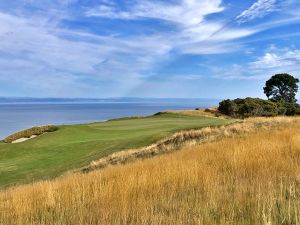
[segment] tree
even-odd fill
[[[266,82],[266,86],[264,88],[264,92],[268,98],[269,99],[277,102],[282,101],[290,103],[296,103],[296,94],[298,90],[298,86],[297,83],[299,83],[299,79],[296,78],[290,75],[285,73],[286,74],[277,74],[273,76]]]

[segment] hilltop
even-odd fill
[[[110,167],[86,174],[76,173],[51,181],[41,182],[15,188],[0,192],[0,224],[7,225],[35,224],[52,225],[70,224],[74,225],[89,224],[97,225],[106,224],[135,224],[139,225],[150,224],[254,224],[299,224],[300,203],[299,199],[300,188],[299,184],[300,164],[300,117],[276,117],[274,118],[251,118],[235,124],[218,128],[203,128],[202,133],[210,140],[205,144],[192,141],[173,154],[169,154],[129,164]],[[211,137],[221,137],[217,139]]]
[[[120,118],[104,122],[75,125],[56,126],[54,132],[49,132],[24,142],[12,144],[0,143],[0,153],[2,157],[0,159],[0,187],[6,187],[19,184],[32,182],[44,179],[50,179],[62,175],[68,171],[89,165],[92,161],[100,159],[118,151],[144,147],[154,143],[173,134],[178,131],[183,130],[197,129],[210,126],[217,126],[227,124],[233,120],[222,118],[210,117],[203,115],[186,115],[178,113],[161,113],[161,114],[145,117]],[[29,132],[20,132],[24,134]],[[15,135],[20,138],[19,134]]]

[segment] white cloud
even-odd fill
[[[105,94],[114,95],[107,90],[107,86],[116,89],[115,95],[122,95],[141,83],[156,64],[170,57],[170,52],[175,51],[181,54],[218,54],[236,50],[242,46],[231,43],[232,40],[250,35],[256,31],[252,30],[228,28],[224,29],[224,22],[218,21],[209,21],[205,18],[210,14],[224,11],[221,0],[183,0],[178,4],[164,3],[160,1],[141,1],[128,11],[118,11],[113,1],[102,1],[101,6],[93,11],[89,10],[88,14],[108,18],[135,19],[151,18],[166,21],[172,26],[172,31],[159,32],[148,36],[102,36],[72,29],[60,28],[60,21],[71,16],[66,8],[75,1],[47,1],[42,4],[36,0],[23,0],[24,4],[38,8],[37,13],[30,14],[30,10],[10,9],[9,13],[0,13],[0,68],[0,81],[7,82],[14,80],[14,84],[18,84],[29,89],[45,91],[45,95],[84,95],[92,92],[104,96]],[[190,79],[195,79],[191,75]]]
[[[226,22],[214,20],[213,21],[206,19],[206,16],[224,11],[221,0],[204,0],[200,1],[194,0],[180,0],[177,4],[173,3],[167,3],[160,1],[145,1],[134,1],[135,4],[128,6],[129,10],[119,10],[114,6],[105,4],[101,4],[99,7],[91,9],[86,12],[86,15],[92,17],[99,17],[112,19],[133,20],[138,20],[146,18],[151,19],[156,19],[172,23],[176,28],[172,27],[172,33],[168,32],[161,34],[173,47],[181,52],[188,54],[215,54],[235,51],[241,45],[237,45],[233,48],[231,43],[227,43],[233,40],[249,36],[257,32],[257,29],[237,28],[233,28],[226,25]]]
[[[113,19],[134,19],[135,17],[135,15],[131,15],[130,13],[126,12],[119,12],[115,9],[114,5],[108,5],[104,4],[106,5],[101,5],[99,6],[95,9],[91,9],[86,12],[86,15],[90,17],[101,17]]]
[[[250,63],[251,68],[256,69],[274,69],[278,68],[283,70],[292,68],[293,67],[298,67],[300,70],[300,50],[288,50],[284,52],[281,51],[283,50],[278,50],[277,53],[271,52],[266,52],[264,56],[259,58],[257,61]]]
[[[244,11],[239,15],[238,15],[236,19],[241,23],[243,23],[254,19],[263,17],[267,15],[272,12],[276,11],[276,6],[277,0],[257,0],[251,7]]]
[[[163,25],[171,28],[158,31],[148,35],[127,35],[103,36],[69,27],[60,25],[62,19],[71,18],[76,22],[76,18],[72,18],[73,14],[66,9],[71,4],[77,0],[47,0],[42,2],[37,0],[19,0],[28,6],[38,8],[36,10],[9,9],[6,13],[0,13],[0,81],[13,81],[21,86],[41,90],[49,90],[48,94],[52,95],[63,92],[75,95],[81,89],[81,95],[88,93],[96,93],[100,96],[116,94],[121,95],[128,92],[132,88],[140,84],[152,71],[155,66],[163,61],[181,54],[216,54],[232,52],[241,49],[244,45],[235,41],[249,36],[267,28],[232,27],[226,21],[208,18],[211,14],[223,12],[224,8],[221,0],[190,0],[164,1],[132,0],[136,4],[126,5],[121,11],[113,1],[103,0],[97,2],[101,3],[99,7],[95,7],[87,11],[86,15],[96,17],[92,19],[97,21],[97,17],[114,19],[133,20],[153,19],[163,21]],[[269,63],[277,57],[281,58],[282,54],[270,52]],[[263,57],[252,64],[258,70],[260,60],[263,65]],[[199,79],[193,74],[183,79],[188,80]],[[110,92],[107,87],[118,90]],[[242,70],[239,68],[233,68],[236,72]],[[78,13],[77,8],[74,14]]]
[[[112,87],[116,86],[117,94],[121,95],[139,82],[142,73],[152,67],[155,62],[161,57],[168,53],[170,48],[166,42],[159,36],[122,38],[95,35],[50,27],[30,19],[0,13],[0,65],[1,69],[0,74],[0,80],[8,82],[15,79],[15,83],[21,83],[29,88],[37,88],[49,90],[49,94],[53,95],[64,90],[65,94],[76,93],[76,89],[85,90],[89,88],[83,88],[83,81],[90,80],[89,84],[94,83],[100,85],[96,88],[101,96],[105,94],[104,82],[110,82]],[[66,87],[72,87],[72,91]]]
[[[253,80],[265,80],[271,77],[272,75],[280,73],[288,73],[300,78],[300,73],[299,75],[300,67],[300,50],[296,49],[287,49],[289,48],[280,49],[273,45],[271,45],[266,51],[264,55],[259,57],[254,61],[248,63],[238,64],[229,65],[222,68],[214,66],[210,68],[212,73],[216,75],[214,76],[219,79],[224,79]]]
[[[224,28],[221,32],[217,32],[219,33],[214,35],[210,38],[210,40],[221,41],[232,40],[240,38],[249,36],[256,33],[259,30],[253,29],[242,29],[228,28]]]
[[[159,1],[145,1],[138,1],[130,6],[130,10],[126,11],[118,10],[114,6],[108,5],[103,4],[96,8],[88,10],[86,13],[87,16],[92,16],[109,18],[116,19],[116,18],[123,19],[137,19],[146,18],[157,19],[167,21],[186,26],[196,25],[200,23],[204,20],[204,17],[210,14],[222,12],[225,9],[221,6],[222,0],[203,0],[199,1],[195,0],[181,0],[179,4],[161,2]]]
[[[220,0],[198,2],[191,0],[185,0],[179,5],[169,5],[163,14],[160,5],[146,1],[136,6],[136,15],[154,18],[159,18],[180,24],[184,27],[171,36],[168,32],[149,36],[123,37],[101,36],[88,33],[62,29],[47,23],[42,23],[34,18],[28,18],[0,13],[0,47],[3,54],[14,54],[14,64],[10,64],[10,74],[17,73],[29,64],[27,73],[32,75],[42,73],[52,77],[56,73],[70,74],[70,77],[81,79],[84,74],[87,79],[92,79],[116,81],[123,79],[134,84],[143,76],[145,71],[150,70],[155,63],[167,57],[170,51],[175,49],[182,53],[195,54],[213,54],[231,51],[236,48],[220,42],[242,37],[251,33],[243,30],[226,30],[222,35],[214,34],[224,26],[220,23],[203,21],[206,15],[222,10]],[[102,10],[106,10],[107,15],[110,14],[111,7],[116,7],[112,4],[107,4]],[[0,56],[0,62],[4,60],[6,56]],[[181,22],[183,21],[195,21],[193,22]],[[70,2],[65,0],[65,4]]]
[[[242,46],[237,44],[227,43],[207,42],[203,42],[199,43],[188,43],[184,45],[184,44],[180,46],[182,53],[188,54],[199,55],[203,55],[218,54],[234,52],[240,49]]]

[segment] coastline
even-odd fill
[[[86,125],[98,123],[103,123],[111,121],[115,121],[129,119],[140,119],[149,117],[166,113],[182,114],[183,115],[198,116],[217,117],[215,112],[212,109],[214,108],[209,108],[211,109],[207,109],[187,110],[172,110],[156,112],[156,113],[150,115],[138,116],[130,116],[114,118],[99,121],[95,121],[83,123],[62,124],[41,125],[39,125],[20,130],[13,133],[3,138],[1,141],[3,141],[7,138],[21,132],[37,127],[53,126],[58,127],[65,126]],[[41,135],[37,135],[33,134],[35,135],[30,135],[30,137],[22,137],[11,142],[13,144],[24,142],[37,137]]]
[[[48,124],[59,125],[70,125],[100,122],[112,119],[133,116],[146,116],[154,114],[160,111],[175,110],[182,110],[193,109],[198,107],[203,108],[207,108],[207,104],[204,104],[197,102],[179,102],[175,103],[171,102],[167,103],[107,103],[85,104],[0,104],[0,121],[1,125],[0,136],[0,140],[14,133],[35,126],[39,126]]]

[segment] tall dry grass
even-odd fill
[[[300,119],[295,119],[279,130],[261,129],[255,132],[228,137],[216,142],[199,145],[188,146],[183,149],[174,153],[126,165],[115,166],[85,174],[76,174],[52,181],[33,184],[0,192],[0,225],[9,225],[46,224],[53,225],[136,224],[140,225],[147,224],[228,224],[271,225],[276,224],[295,225],[300,224]]]
[[[190,145],[201,144],[218,140],[227,137],[246,134],[244,133],[254,132],[258,130],[267,130],[276,129],[287,126],[297,121],[297,118],[289,117],[278,117],[270,118],[259,117],[255,118],[251,118],[244,120],[237,120],[233,123],[221,126],[208,127],[200,129],[188,130],[184,130],[176,133],[156,143],[149,146],[137,149],[129,149],[122,151],[118,151],[108,156],[92,162],[88,165],[82,168],[80,168],[71,172],[89,172],[95,170],[104,168],[111,165],[122,164],[163,154],[175,151],[181,148],[185,145]],[[185,113],[185,110],[179,113]]]

